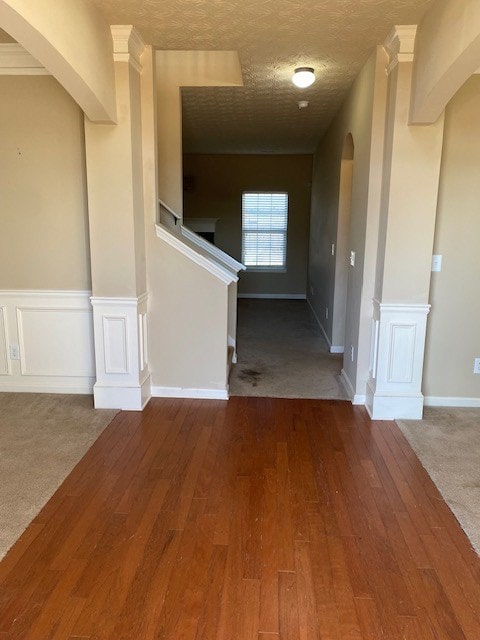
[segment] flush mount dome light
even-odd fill
[[[300,67],[294,70],[294,74],[292,78],[292,82],[299,88],[306,88],[313,84],[315,78],[314,69],[310,67]]]

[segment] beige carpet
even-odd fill
[[[480,409],[456,408],[426,408],[424,413],[424,419],[420,421],[397,421],[398,425],[408,440],[420,460],[448,504],[480,556]]]
[[[347,399],[348,395],[341,379],[340,373],[344,356],[330,354],[314,316],[306,301],[302,300],[274,300],[240,299],[238,306],[238,326],[237,341],[238,363],[232,367],[229,381],[230,395],[245,396],[296,398]]]
[[[0,393],[0,559],[9,549],[79,461],[118,411],[93,409],[92,397],[80,395],[28,394]]]

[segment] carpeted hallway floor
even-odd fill
[[[240,299],[238,306],[238,328],[237,341],[238,363],[232,367],[230,378],[230,394],[234,396],[246,396],[312,399],[349,399],[340,376],[342,366],[343,356],[330,353],[313,314],[305,300],[272,300]]]
[[[118,412],[113,410],[94,410],[92,396],[18,393],[0,393],[0,559],[4,555],[80,460],[100,434]]]

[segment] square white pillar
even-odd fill
[[[116,408],[126,410],[142,410],[150,398],[150,379],[147,358],[147,294],[137,298],[92,297],[95,344],[95,355],[97,378],[94,388],[94,400],[96,408]]]

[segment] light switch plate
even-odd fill
[[[431,267],[432,272],[441,272],[442,268],[442,255],[433,255],[432,258],[432,269]]]

